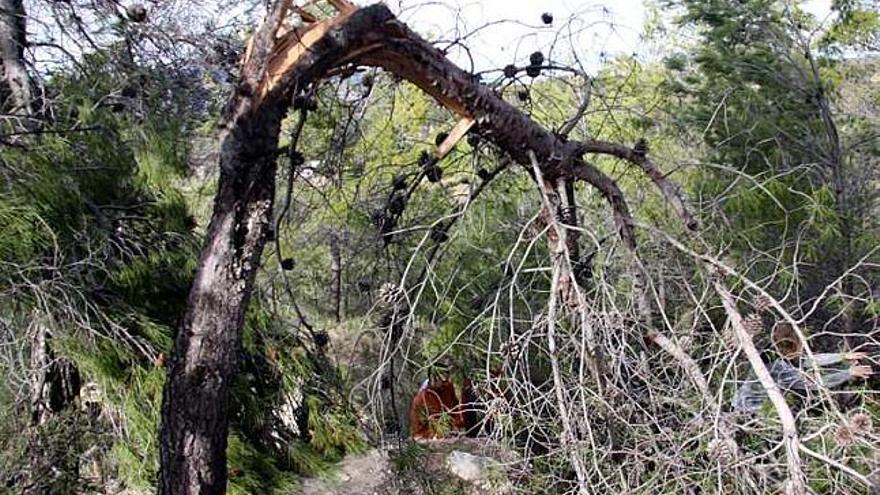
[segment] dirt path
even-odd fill
[[[345,458],[339,465],[339,470],[332,475],[330,480],[312,478],[304,480],[301,491],[302,495],[373,495],[385,493],[384,489],[387,485],[391,470],[387,456],[377,449],[373,449],[362,455]]]

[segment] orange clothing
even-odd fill
[[[452,381],[447,379],[436,383],[430,383],[418,391],[413,398],[410,409],[410,433],[413,438],[441,438],[443,431],[440,423],[445,420],[451,420],[451,429],[460,429],[464,427],[464,418],[460,410],[460,404]]]

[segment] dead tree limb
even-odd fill
[[[788,486],[785,492],[794,495],[802,495],[807,493],[806,488],[803,464],[800,457],[800,441],[794,416],[786,401],[755,346],[750,335],[743,324],[743,319],[737,308],[732,295],[720,282],[716,281],[714,287],[721,299],[730,324],[738,338],[739,344],[757,377],[767,394],[781,422],[782,441],[786,454],[788,474]]]
[[[640,150],[614,143],[597,140],[591,140],[580,143],[580,150],[584,153],[589,153],[613,156],[631,163],[639,167],[654,183],[662,193],[667,201],[673,206],[685,226],[691,230],[698,230],[698,222],[688,208],[678,185],[669,180],[647,156],[647,150]]]

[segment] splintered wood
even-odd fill
[[[475,123],[474,118],[466,117],[459,120],[446,138],[439,146],[436,153],[437,158],[440,159],[444,158],[470,129]]]
[[[308,12],[304,8],[320,2],[314,1],[307,2],[301,6],[292,6],[291,11],[299,16],[304,21],[302,26],[282,34],[278,36],[265,76],[258,89],[257,98],[261,100],[274,89],[283,77],[299,60],[316,43],[332,28],[342,23],[353,13],[358,9],[355,5],[347,0],[326,0],[340,14],[319,21],[317,16]]]
[[[266,75],[262,82],[258,94],[260,100],[273,89],[287,72],[295,65],[302,56],[332,28],[341,23],[346,16],[338,16],[314,23],[308,24],[285,35],[279,39],[274,50],[268,66]]]

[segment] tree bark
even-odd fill
[[[163,396],[160,453],[161,465],[160,494],[223,494],[226,487],[226,451],[231,382],[233,378],[241,345],[241,330],[269,224],[274,195],[275,156],[272,152],[277,142],[266,136],[276,136],[280,127],[280,113],[269,112],[242,119],[224,141],[221,157],[221,175],[212,219],[188,301],[188,309],[176,339]]]
[[[51,332],[41,315],[35,313],[30,338],[31,398],[31,424],[35,426],[43,424],[55,413],[60,411],[72,403],[79,395],[81,382],[78,369],[68,360],[56,357],[51,348]]]
[[[240,345],[242,327],[271,216],[280,123],[292,98],[334,71],[357,64],[382,67],[414,83],[450,110],[479,122],[478,132],[522,165],[531,166],[531,156],[539,163],[542,179],[553,185],[565,184],[565,180],[584,180],[598,188],[611,204],[619,230],[629,246],[635,242],[626,202],[613,180],[580,158],[584,146],[551,133],[446,58],[444,54],[403,25],[383,4],[357,9],[345,0],[332,1],[340,14],[277,37],[278,29],[290,6],[290,0],[276,0],[269,16],[250,41],[243,63],[242,77],[227,106],[220,161],[221,173],[212,217],[189,298],[186,314],[176,339],[164,392],[160,438],[160,493],[164,495],[219,494],[225,491],[227,476],[225,467],[230,391]]]
[[[26,45],[26,14],[22,0],[0,0],[0,74],[0,107],[5,111],[18,116],[26,117],[30,115],[32,100],[30,82],[24,59],[24,49]]]
[[[341,322],[342,304],[342,266],[340,242],[339,237],[337,233],[332,233],[330,239],[330,255],[331,259],[330,268],[330,272],[331,278],[329,292],[333,313],[336,323]]]
[[[225,494],[227,480],[226,453],[230,403],[230,387],[236,368],[241,345],[241,331],[270,221],[275,189],[276,153],[281,121],[294,88],[303,88],[328,63],[308,52],[303,55],[286,91],[264,97],[257,97],[257,88],[267,73],[269,55],[275,43],[275,34],[290,1],[277,1],[268,19],[252,39],[246,56],[241,80],[227,105],[220,157],[220,176],[211,219],[194,281],[188,299],[187,310],[177,336],[168,369],[161,414],[159,493],[166,495]],[[357,46],[349,37],[342,33],[337,37],[324,37],[313,47],[316,53],[332,53],[338,44]],[[362,34],[352,29],[353,37]]]

